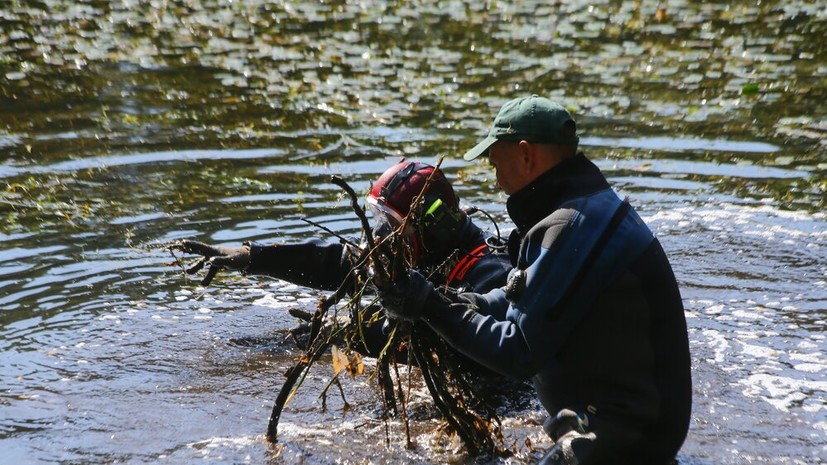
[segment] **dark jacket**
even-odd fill
[[[544,407],[553,415],[563,407],[589,414],[590,428],[597,434],[596,463],[664,463],[676,455],[687,433],[691,404],[690,363],[686,325],[678,286],[664,251],[632,209],[600,211],[593,202],[607,199],[610,187],[598,168],[581,154],[558,165],[509,198],[508,211],[518,228],[519,252],[512,260],[518,265],[509,282],[508,294],[501,288],[486,294],[468,294],[448,308],[433,301],[425,317],[430,326],[463,354],[501,373],[532,380]],[[592,231],[588,227],[595,218],[608,226]],[[582,237],[595,237],[593,245],[582,246]],[[576,256],[581,247],[586,257]]]

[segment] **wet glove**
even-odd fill
[[[185,253],[201,255],[204,256],[193,265],[186,269],[187,274],[194,274],[208,264],[210,265],[207,275],[202,282],[203,286],[209,284],[218,270],[222,269],[237,270],[244,270],[250,265],[250,247],[246,244],[241,247],[232,247],[214,246],[197,241],[187,240],[181,240],[175,242],[168,247],[171,250],[179,250]]]
[[[245,269],[250,263],[250,248],[247,244],[241,247],[234,247],[214,246],[201,242],[189,240],[181,240],[174,243],[169,247],[173,250],[179,250],[185,253],[197,254],[205,257],[212,266],[216,266],[222,269],[239,270]]]
[[[415,322],[421,317],[425,309],[425,304],[433,289],[433,285],[421,274],[415,270],[408,270],[407,275],[401,279],[379,290],[378,294],[386,315],[390,319],[400,321]]]
[[[568,409],[562,409],[554,416],[550,416],[544,421],[543,428],[552,440],[556,441],[561,437],[570,432],[575,431],[580,434],[584,434],[588,431],[589,423],[588,416],[582,413],[578,413]]]
[[[549,450],[538,465],[569,465],[583,463],[587,461],[593,449],[597,438],[594,432],[588,432],[589,426],[588,416],[568,409],[562,409],[554,416],[547,419],[544,423],[543,427],[545,431],[555,442],[554,446]]]

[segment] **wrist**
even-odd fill
[[[426,297],[423,304],[422,318],[426,320],[438,319],[439,316],[444,313],[449,305],[447,298],[438,291],[431,290]]]
[[[256,259],[261,256],[263,246],[258,243],[247,241],[242,242],[242,248],[246,250],[248,257],[248,261],[246,265],[242,271],[245,272],[254,266]]]

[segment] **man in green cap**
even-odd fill
[[[485,154],[496,171],[497,185],[508,194],[507,209],[517,228],[510,241],[513,268],[506,287],[483,294],[466,293],[451,297],[440,293],[415,271],[394,286],[379,292],[387,313],[395,319],[412,321],[422,319],[458,351],[495,371],[531,381],[550,416],[543,427],[556,443],[540,464],[665,464],[674,459],[686,436],[691,408],[691,380],[687,330],[680,293],[671,266],[660,244],[631,206],[616,195],[598,168],[577,150],[576,122],[565,108],[543,97],[531,96],[508,101],[497,115],[487,137],[463,156],[468,161]]]

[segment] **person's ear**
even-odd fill
[[[537,164],[537,154],[534,145],[522,139],[518,144],[517,152],[521,170],[527,176],[532,174],[536,168]]]

